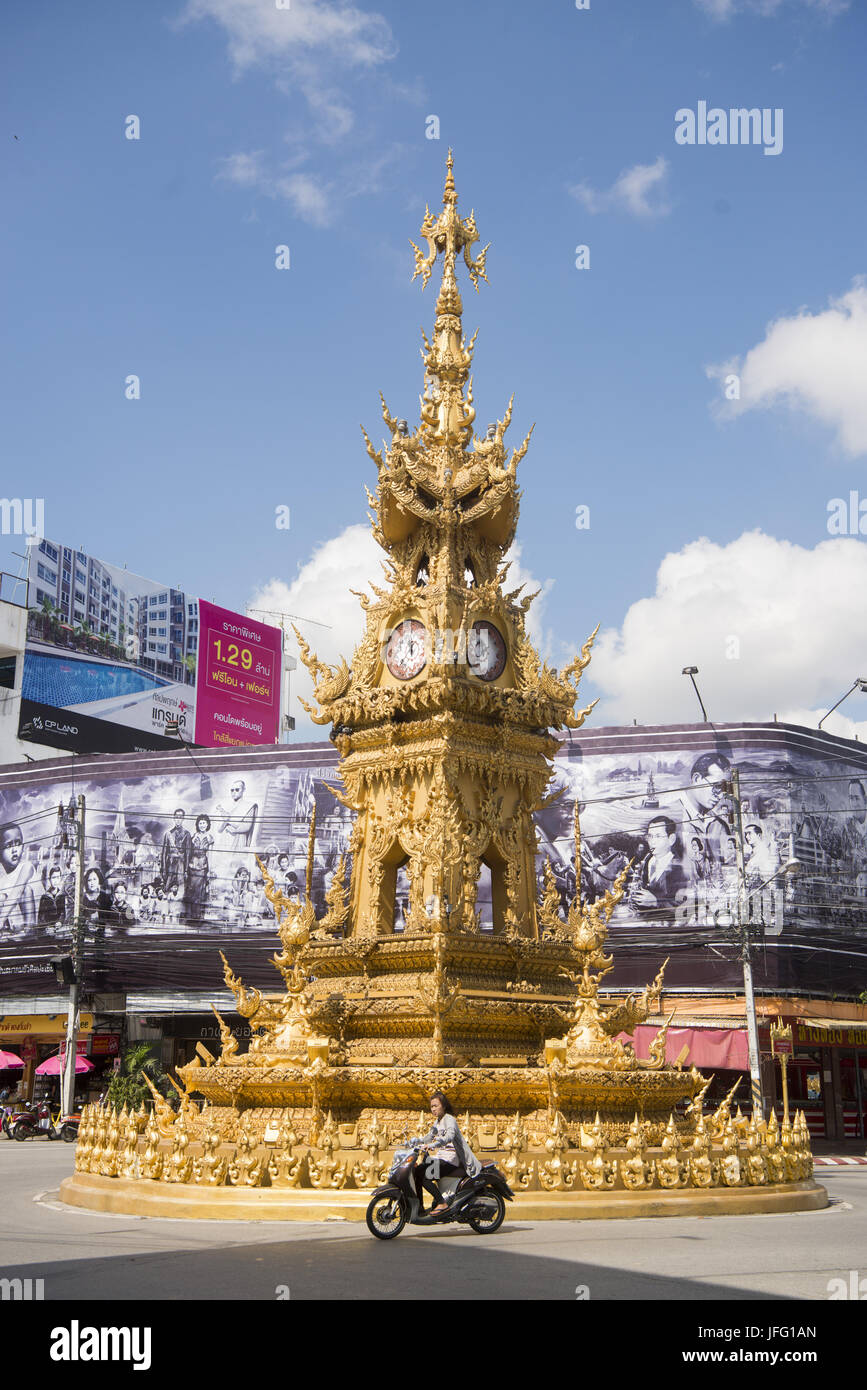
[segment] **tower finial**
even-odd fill
[[[415,255],[414,279],[421,275],[423,289],[429,279],[438,256],[442,255],[442,280],[436,304],[433,337],[423,354],[426,378],[421,417],[432,438],[469,445],[475,416],[470,385],[464,398],[472,356],[472,342],[467,348],[462,333],[462,303],[456,275],[457,260],[461,255],[476,291],[480,277],[486,279],[486,246],[473,258],[471,252],[479,238],[473,213],[462,219],[456,209],[457,198],[453,175],[453,154],[449,149],[443,207],[436,218],[427,207],[420,234],[428,246],[426,255],[411,241]]]
[[[457,197],[453,175],[453,156],[450,148],[447,159],[447,173],[443,198],[443,209],[437,218],[427,208],[420,232],[428,247],[426,255],[411,241],[415,255],[414,279],[421,274],[423,289],[429,279],[438,254],[443,253],[443,282],[452,284],[457,295],[455,275],[456,260],[461,254],[473,285],[478,290],[479,277],[486,279],[486,245],[474,259],[470,254],[472,248],[479,240],[473,211],[468,218],[462,219],[456,211]]]
[[[454,205],[458,201],[454,183],[453,170],[453,156],[452,149],[449,147],[447,158],[447,171],[443,199],[444,206],[450,204]]]

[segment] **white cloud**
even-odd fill
[[[701,722],[701,714],[689,678],[680,674],[684,665],[699,667],[698,684],[710,718],[719,722],[783,719],[814,724],[859,675],[867,677],[867,545],[857,539],[830,539],[809,549],[752,530],[725,546],[701,538],[664,557],[658,569],[656,593],[630,605],[621,627],[600,633],[587,675],[603,694],[594,716],[594,724]],[[841,716],[832,716],[823,727],[830,732],[867,735],[867,700],[856,692]],[[859,713],[859,699],[865,722],[853,724]]]
[[[768,17],[776,15],[787,0],[694,0],[694,3],[712,19],[721,22],[729,20],[737,13],[755,13]],[[849,9],[852,0],[797,0],[797,3],[805,4],[808,8],[830,17],[844,12]]]
[[[351,108],[337,93],[313,79],[302,84],[302,91],[318,124],[318,136],[327,143],[335,144],[343,140],[354,127],[354,115]]]
[[[217,178],[243,188],[251,188],[268,197],[287,201],[299,218],[317,227],[329,226],[333,223],[343,203],[353,198],[377,192],[382,186],[384,177],[393,164],[406,153],[403,145],[393,144],[371,159],[347,168],[340,179],[328,180],[297,168],[305,156],[299,156],[284,162],[276,171],[266,167],[262,151],[234,154],[221,160]]]
[[[255,151],[247,153],[238,153],[225,157],[221,162],[221,167],[218,173],[218,177],[242,187],[258,187],[264,179],[263,158],[263,151]]]
[[[754,408],[770,408],[781,404],[801,409],[835,430],[841,448],[851,456],[867,453],[867,285],[857,280],[850,290],[823,311],[813,314],[804,309],[792,317],[775,320],[768,328],[764,340],[748,351],[741,364],[739,358],[705,369],[710,378],[723,378],[733,372],[740,376],[740,398],[716,409],[728,417]]]
[[[665,199],[663,187],[668,174],[668,162],[661,154],[652,164],[636,165],[621,172],[610,189],[606,191],[596,190],[585,182],[571,187],[569,191],[592,214],[615,210],[621,210],[640,218],[664,216],[671,210]],[[656,195],[656,202],[650,201],[652,195]]]
[[[293,614],[330,625],[326,627],[300,622],[297,626],[321,660],[336,663],[342,655],[351,663],[353,651],[365,632],[365,615],[358,600],[349,590],[367,591],[370,579],[384,587],[381,561],[386,557],[365,524],[352,525],[319,546],[291,582],[273,578],[250,599],[248,611],[262,609]],[[521,563],[519,546],[514,546],[508,555],[512,562],[506,587],[509,591],[526,582],[528,593],[544,588],[528,614],[527,628],[533,640],[544,650],[548,638],[543,629],[544,599],[549,585],[542,586]],[[312,680],[300,662],[291,679],[292,703],[298,738],[310,740],[327,737],[328,726],[314,726],[295,698],[299,694],[313,704]]]
[[[317,227],[329,226],[334,219],[336,209],[333,185],[309,173],[297,171],[273,173],[265,167],[262,151],[232,154],[221,161],[217,178],[243,188],[253,189],[266,196],[287,201],[299,218]]]
[[[329,189],[312,175],[301,173],[295,173],[277,180],[275,187],[277,191],[289,201],[297,215],[306,221],[316,226],[327,226],[333,219],[334,212]]]
[[[395,56],[395,46],[391,30],[383,15],[366,12],[352,5],[331,3],[327,0],[294,0],[285,8],[278,8],[274,0],[188,0],[179,18],[180,24],[211,19],[223,29],[228,39],[230,56],[238,69],[323,53],[332,61],[340,61],[353,66],[372,66]]]
[[[347,93],[351,76],[369,77],[372,70],[396,57],[397,45],[384,16],[350,4],[321,0],[287,0],[284,8],[271,0],[187,0],[175,24],[176,28],[202,21],[213,21],[224,33],[235,72],[239,76],[253,68],[262,68],[270,74],[277,88],[290,97],[299,93],[307,104],[308,122],[294,121],[286,139],[305,149],[313,138],[327,145],[339,145],[354,128],[354,112]],[[311,208],[306,188],[296,195],[301,207]],[[309,220],[323,226],[321,201]],[[290,189],[289,200],[295,204],[296,196]],[[231,156],[239,161],[246,156]]]

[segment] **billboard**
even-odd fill
[[[30,547],[28,629],[24,656],[19,738],[80,753],[142,751],[172,747],[178,740],[203,746],[238,746],[276,743],[279,730],[282,632],[49,540]]]
[[[742,907],[759,936],[753,974],[758,990],[847,995],[863,990],[867,963],[867,750],[840,738],[780,725],[585,731],[573,737],[555,760],[554,786],[562,795],[537,815],[539,895],[550,860],[564,913],[575,892],[573,813],[576,799],[581,810],[581,895],[594,902],[631,860],[626,892],[609,925],[616,966],[604,987],[632,989],[651,978],[668,955],[667,987],[710,992],[742,988],[742,971],[732,925],[738,910],[735,826],[728,786],[733,768],[739,768],[747,896]],[[186,749],[0,768],[0,995],[55,992],[49,957],[69,945],[74,886],[74,859],[59,830],[57,808],[74,793],[86,796],[84,969],[88,990],[156,992],[221,989],[220,949],[251,984],[273,989],[277,983],[268,960],[275,948],[275,922],[265,895],[257,855],[290,897],[303,892],[310,814],[317,807],[312,896],[319,914],[342,854],[348,855],[354,816],[329,790],[339,779],[337,750],[325,744],[196,752],[195,765]],[[478,904],[483,930],[493,927],[490,878],[480,879]],[[409,886],[399,871],[393,929],[403,930]],[[796,877],[779,873],[794,854],[802,868]]]
[[[200,599],[198,605],[199,628],[195,743],[208,747],[276,743],[279,726],[282,637],[281,631],[238,615]]]
[[[561,796],[537,816],[542,861],[550,858],[564,908],[575,887],[573,824],[576,801],[581,815],[581,894],[588,903],[600,897],[628,864],[626,891],[609,924],[619,984],[643,983],[647,960],[670,954],[666,984],[686,988],[738,988],[743,980],[735,933],[740,913],[759,943],[754,969],[757,986],[770,989],[850,993],[867,966],[867,750],[852,742],[793,726],[775,724],[585,730],[564,745],[552,786]],[[736,817],[732,794],[732,770],[739,770],[744,881],[739,893]],[[797,874],[783,872],[790,860],[797,864]]]
[[[326,892],[351,832],[351,815],[324,785],[335,778],[336,755],[330,745],[313,755],[321,761],[292,762],[278,749],[196,754],[196,766],[185,751],[75,760],[74,793],[85,797],[83,928],[82,954],[85,991],[213,990],[222,988],[221,949],[238,969],[251,971],[271,987],[278,982],[266,958],[274,951],[276,926],[256,857],[289,896],[298,896],[305,884],[309,821],[315,803],[317,810],[317,838],[313,878],[313,903],[324,913]],[[42,764],[0,771],[0,995],[56,992],[50,957],[70,948],[77,856],[59,822],[58,805],[70,802],[70,766]]]

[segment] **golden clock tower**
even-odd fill
[[[444,260],[432,339],[425,342],[421,420],[414,432],[382,406],[391,441],[380,454],[367,442],[379,476],[370,519],[386,557],[387,585],[361,598],[368,625],[351,665],[325,666],[299,637],[303,659],[314,676],[318,723],[330,723],[341,757],[339,797],[355,811],[350,885],[340,869],[327,893],[327,912],[317,920],[311,896],[315,827],[312,816],[304,900],[285,898],[261,863],[267,896],[276,909],[281,950],[271,959],[285,986],[273,994],[244,984],[223,956],[224,980],[252,1034],[246,1053],[219,1013],[220,1055],[202,1046],[179,1074],[184,1088],[177,1113],[155,1092],[153,1114],[86,1108],[76,1152],[76,1173],[60,1190],[73,1205],[148,1214],[294,1219],[359,1218],[383,1202],[381,1234],[396,1235],[394,1202],[375,1191],[389,1176],[388,1154],[425,1116],[432,1091],[445,1087],[470,1145],[497,1157],[526,1218],[679,1214],[747,1211],[812,1209],[826,1204],[825,1191],[812,1181],[807,1122],[731,1116],[733,1089],[707,1118],[701,1104],[710,1081],[666,1057],[669,1012],[641,1060],[623,1038],[660,1009],[664,965],[644,991],[604,1004],[598,988],[615,966],[606,946],[608,922],[625,892],[628,865],[603,895],[586,904],[578,890],[564,917],[550,866],[537,903],[533,813],[543,804],[558,727],[579,727],[589,710],[572,712],[592,640],[561,673],[540,662],[524,630],[530,598],[503,590],[518,512],[516,469],[529,439],[506,459],[504,440],[512,409],[478,437],[456,271],[460,254],[475,286],[486,270],[473,216],[459,217],[450,154],[442,212],[425,215],[415,268],[425,284],[439,256]],[[482,872],[490,874],[493,923],[481,923],[477,890]],[[398,920],[395,899],[401,866],[411,881],[409,912]],[[576,821],[576,878],[580,886],[580,843]]]
[[[533,814],[542,804],[557,742],[548,730],[581,725],[590,708],[573,713],[580,673],[588,661],[591,640],[561,674],[541,662],[525,631],[525,616],[533,597],[504,591],[519,508],[516,467],[528,449],[529,434],[507,460],[504,441],[513,406],[481,435],[475,433],[471,369],[473,346],[463,335],[457,265],[461,256],[475,288],[486,275],[486,248],[472,255],[479,238],[473,214],[459,216],[450,152],[441,213],[436,218],[427,209],[421,232],[427,252],[415,247],[415,273],[425,286],[440,256],[443,271],[431,340],[423,333],[425,374],[419,425],[413,430],[382,406],[391,441],[380,453],[364,435],[379,476],[375,496],[368,491],[374,535],[386,554],[387,585],[360,596],[368,626],[349,668],[344,660],[336,670],[320,663],[299,635],[302,658],[314,677],[318,711],[306,706],[316,723],[329,723],[342,759],[343,799],[357,814],[352,844],[349,935],[375,939],[394,934],[397,871],[404,865],[410,886],[406,933],[481,933],[477,894],[481,873],[490,874],[493,934],[538,939]]]

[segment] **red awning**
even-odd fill
[[[750,1070],[746,1029],[678,1027],[671,1026],[666,1041],[666,1062],[673,1063],[686,1044],[690,1049],[684,1065],[688,1067],[694,1065],[701,1069]],[[659,1032],[658,1027],[644,1024],[636,1027],[633,1040],[636,1054],[642,1060],[648,1059],[650,1042]],[[630,1038],[625,1033],[618,1036],[625,1043]]]

